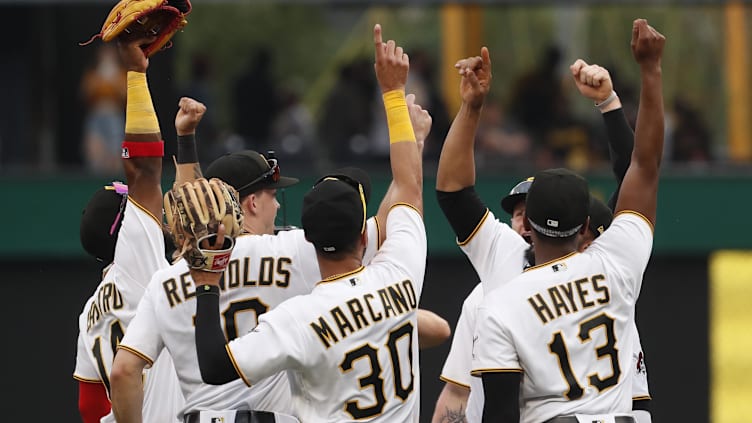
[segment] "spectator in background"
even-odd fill
[[[298,81],[288,81],[280,90],[281,108],[273,123],[269,147],[276,152],[277,157],[285,163],[317,161],[319,152],[315,147],[316,137],[316,130],[311,113],[301,100],[302,84]]]
[[[326,150],[328,159],[336,166],[345,164],[352,165],[367,159],[370,152],[370,144],[368,135],[373,123],[373,114],[372,107],[374,103],[376,90],[371,59],[359,59],[343,66],[340,70],[338,79],[324,103],[322,114],[319,124],[318,132],[322,150]]]
[[[218,144],[219,132],[215,111],[218,107],[217,106],[211,60],[205,53],[195,53],[191,60],[191,68],[190,79],[187,84],[184,95],[197,100],[204,104],[207,110],[203,116],[201,127],[197,129],[196,135],[199,140],[198,147],[199,160],[202,162],[211,162],[217,157],[225,152],[221,145]]]
[[[112,44],[100,44],[95,61],[84,73],[80,86],[81,94],[86,105],[87,111],[84,123],[84,138],[83,147],[86,166],[89,171],[106,175],[115,175],[123,172],[120,158],[122,137],[125,129],[125,118],[124,113],[126,94],[126,73],[120,62],[116,47]]]
[[[545,135],[553,124],[557,110],[560,110],[564,102],[563,85],[563,80],[559,72],[559,67],[562,57],[562,53],[558,46],[551,45],[545,49],[538,65],[520,77],[514,85],[514,90],[510,102],[509,110],[513,116],[533,138],[537,145],[542,145]]]
[[[437,160],[440,154],[442,146],[450,125],[450,119],[448,110],[439,89],[437,82],[437,67],[434,57],[425,49],[416,49],[410,56],[410,71],[406,87],[406,92],[414,94],[416,98],[416,103],[421,104],[427,110],[431,110],[433,120],[432,129],[428,136],[424,153],[424,158]]]
[[[510,119],[500,102],[490,96],[486,101],[483,108],[477,131],[477,146],[482,153],[476,158],[478,167],[482,167],[487,164],[492,168],[497,168],[501,165],[511,168],[520,167],[529,167],[531,162],[532,142],[527,133],[523,131],[521,127]]]
[[[277,92],[275,82],[272,76],[272,62],[274,58],[271,51],[265,47],[260,47],[251,56],[249,68],[236,82],[233,94],[234,125],[237,132],[244,140],[245,148],[263,152],[268,142],[271,129],[271,124],[278,110]]]
[[[697,108],[692,105],[689,101],[681,97],[677,97],[674,101],[673,106],[673,124],[669,132],[670,157],[673,162],[678,162],[694,164],[706,164],[712,161],[711,142],[710,132],[703,120]]]

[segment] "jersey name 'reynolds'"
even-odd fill
[[[125,303],[122,295],[114,282],[109,282],[101,285],[95,296],[95,300],[90,303],[89,311],[87,311],[87,332],[101,319],[103,315],[113,310],[118,310],[123,308]]]
[[[251,265],[251,257],[245,257],[241,259],[234,259],[230,261],[220,280],[220,288],[223,292],[227,289],[244,288],[255,286],[261,287],[272,286],[279,288],[287,288],[290,284],[291,273],[289,269],[293,262],[290,257],[261,257],[258,263],[258,269],[256,273]],[[194,283],[190,276],[190,272],[186,271],[177,278],[171,278],[162,282],[164,291],[171,308],[187,300],[195,298],[196,292]]]
[[[542,321],[545,324],[565,314],[569,314],[592,307],[597,304],[601,305],[606,304],[610,301],[611,297],[608,287],[598,283],[606,280],[605,275],[598,274],[587,278],[579,279],[555,286],[550,287],[544,292],[540,292],[528,298],[529,303]],[[591,287],[593,292],[587,289]]]
[[[327,349],[352,333],[367,327],[384,319],[401,315],[417,308],[418,302],[412,282],[408,279],[376,291],[378,298],[372,293],[367,293],[359,297],[355,297],[348,300],[341,306],[336,306],[330,310],[330,320],[321,315],[309,325]],[[339,338],[331,327],[338,327]]]

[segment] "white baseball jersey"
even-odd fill
[[[386,240],[370,264],[345,274],[333,276],[320,282],[311,294],[292,298],[260,317],[258,326],[251,333],[230,342],[228,349],[236,367],[247,384],[252,385],[277,372],[287,369],[291,382],[294,414],[303,422],[336,422],[366,419],[372,422],[417,422],[419,411],[419,359],[416,315],[425,271],[426,247],[425,229],[420,214],[408,205],[397,205],[389,211]]]
[[[165,348],[173,358],[181,388],[186,400],[185,407],[180,414],[205,410],[226,410],[249,409],[290,413],[291,396],[287,375],[283,372],[271,376],[257,383],[249,390],[241,379],[221,386],[204,384],[201,378],[196,350],[194,320],[196,310],[195,287],[185,260],[154,274],[126,336],[121,342],[121,347],[135,353],[150,363]],[[220,309],[227,339],[232,340],[249,332],[257,325],[258,317],[291,297],[310,293],[321,277],[314,248],[306,239],[302,229],[280,232],[276,235],[256,235],[244,234],[237,237],[230,262],[221,279]],[[377,224],[373,218],[368,221],[369,243],[366,256],[373,257],[378,238]]]
[[[459,245],[470,261],[479,277],[485,293],[490,292],[500,287],[521,273],[526,264],[525,251],[530,247],[521,236],[508,225],[498,220],[491,211],[487,210],[486,214],[481,220],[471,235]]]
[[[112,263],[103,273],[103,278],[92,297],[87,301],[79,318],[78,348],[74,378],[82,382],[102,382],[110,395],[109,377],[116,348],[134,316],[147,284],[154,272],[168,265],[164,256],[164,239],[159,221],[139,204],[129,198],[126,205]],[[183,401],[170,357],[164,355],[154,367],[145,373],[145,385],[143,415],[144,421],[156,421],[165,422],[176,421],[177,412],[182,408]],[[103,422],[114,422],[114,414],[110,414],[102,419]]]
[[[476,309],[481,304],[483,297],[483,285],[479,282],[463,303],[461,313],[456,325],[450,350],[441,373],[440,379],[447,383],[451,383],[471,389],[466,407],[465,414],[468,422],[481,422],[483,403],[484,399],[482,381],[478,378],[471,376],[472,364],[472,353],[473,339],[476,323]]]
[[[491,372],[523,372],[520,396],[521,404],[521,422],[541,422],[557,416],[578,413],[588,414],[629,413],[632,408],[632,355],[636,333],[634,329],[634,306],[639,294],[643,275],[652,248],[652,225],[640,215],[629,212],[618,214],[610,227],[583,253],[573,253],[557,260],[530,268],[510,283],[487,294],[478,311],[473,366],[473,375]]]
[[[285,373],[281,373],[261,381],[251,390],[240,380],[220,386],[204,384],[201,377],[196,350],[194,323],[196,308],[195,296],[196,288],[185,260],[181,260],[174,265],[155,274],[126,336],[120,346],[140,356],[150,363],[165,347],[173,358],[183,394],[186,398],[185,411],[251,409],[266,411],[289,412],[290,395]],[[230,262],[221,279],[220,311],[227,339],[234,339],[251,331],[257,324],[258,317],[293,296],[309,293],[321,277],[312,245],[306,242],[302,230],[292,230],[273,235],[242,235],[237,238]]]

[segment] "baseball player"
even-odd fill
[[[632,365],[631,348],[635,340],[634,307],[651,250],[653,225],[655,220],[659,166],[663,145],[663,113],[660,63],[665,38],[640,18],[633,23],[632,53],[640,67],[642,86],[634,148],[630,165],[623,181],[611,226],[583,252],[578,252],[578,234],[583,235],[588,228],[590,199],[587,183],[582,177],[564,169],[551,169],[538,172],[527,194],[525,225],[531,232],[537,264],[509,283],[487,293],[479,309],[473,352],[473,375],[482,376],[485,396],[483,421],[564,422],[600,421],[635,422],[632,412],[632,374],[624,367]]]
[[[436,403],[433,422],[449,421],[466,413],[468,421],[479,421],[483,402],[482,386],[478,379],[470,377],[471,346],[476,308],[483,296],[483,290],[477,286],[463,304],[451,348],[440,378],[446,383]],[[633,133],[626,120],[620,102],[613,89],[608,71],[598,65],[590,65],[579,59],[570,68],[582,95],[593,100],[602,114],[607,130],[613,168],[619,186],[629,165],[633,141]],[[502,237],[498,239],[483,239],[498,234],[509,234],[507,230],[491,231],[488,226],[507,226],[498,221],[484,217],[487,209],[481,202],[475,206],[476,213],[452,213],[452,209],[466,203],[452,201],[454,196],[462,193],[438,191],[440,203],[454,227],[475,229],[473,240],[467,240],[467,233],[456,232],[459,240],[466,239],[464,249],[474,266],[478,262],[481,269],[489,267],[484,263],[496,263],[498,255],[505,256],[507,251],[520,253],[520,249],[510,248],[503,243],[514,237]],[[533,178],[527,178],[516,185],[501,201],[502,208],[511,215],[511,229],[530,242],[530,232],[523,225],[525,210],[525,198]],[[453,184],[465,187],[459,191],[471,190],[475,175],[469,174],[472,167],[452,160],[464,160],[455,153],[443,157],[439,167],[439,182],[447,186]],[[644,364],[641,348],[638,342],[635,346],[635,367],[639,383],[635,383],[634,404],[635,414],[639,415],[641,423],[650,423],[648,407],[650,401]],[[580,249],[585,249],[590,242],[607,228],[611,220],[610,209],[594,197],[590,209],[591,221],[590,228],[580,240]],[[444,148],[450,151],[458,148],[456,142],[462,142],[471,152],[475,126],[467,121],[474,116],[461,111],[454,123],[473,131],[463,137],[448,138]],[[525,252],[521,261],[527,266],[534,262],[533,251],[531,246]],[[489,258],[486,245],[493,245],[497,255]],[[618,187],[610,199],[608,204],[615,204],[618,193]],[[456,171],[446,172],[450,164]],[[473,248],[473,244],[485,244],[479,248]],[[489,282],[483,282],[488,290]],[[481,76],[491,74],[480,72]],[[497,286],[502,280],[495,280]]]
[[[191,271],[197,286],[196,344],[202,377],[208,383],[225,383],[240,378],[250,385],[279,371],[288,370],[292,388],[294,413],[302,421],[339,421],[360,420],[397,422],[417,421],[419,410],[419,377],[416,311],[425,270],[426,240],[422,216],[422,164],[405,101],[404,90],[409,64],[407,56],[393,41],[382,43],[380,25],[374,27],[377,78],[383,94],[390,136],[390,154],[393,179],[386,225],[386,239],[369,266],[363,267],[362,259],[367,237],[365,232],[366,212],[362,186],[356,181],[339,178],[326,178],[314,186],[304,197],[302,220],[305,236],[315,247],[322,278],[311,294],[292,298],[262,316],[253,331],[227,344],[222,332],[219,305],[219,279],[207,272]]]
[[[187,422],[226,417],[231,421],[241,409],[241,414],[253,412],[255,417],[267,416],[282,421],[290,410],[290,394],[286,375],[282,373],[266,378],[249,389],[240,380],[219,386],[202,384],[197,360],[193,325],[195,288],[184,260],[155,274],[126,336],[121,342],[113,369],[113,395],[115,411],[119,421],[137,421],[140,402],[137,388],[138,375],[165,347],[173,357],[186,402],[180,417]],[[222,297],[223,323],[229,340],[250,331],[256,326],[258,317],[288,298],[309,293],[321,277],[313,245],[306,241],[302,230],[281,231],[272,236],[276,208],[275,190],[292,184],[298,180],[280,176],[278,162],[251,151],[224,155],[208,167],[205,176],[219,178],[239,188],[243,210],[245,234],[237,238],[231,261],[221,282],[225,292]],[[419,322],[421,348],[437,344],[449,337],[448,323],[437,315],[420,309]],[[407,96],[407,102],[420,146],[430,129],[430,115],[414,103],[414,96]],[[370,181],[366,173],[356,168],[343,168],[328,176],[355,181],[363,186],[366,202],[370,196]],[[369,247],[364,260],[370,260],[379,238],[377,218],[371,218],[368,225]],[[175,282],[191,287],[192,293],[175,296]],[[379,214],[387,208],[382,201]],[[262,411],[278,413],[266,415]]]
[[[79,382],[79,410],[84,422],[115,421],[110,411],[110,373],[115,349],[125,333],[152,273],[162,267],[167,266],[162,228],[162,194],[160,189],[163,148],[158,121],[152,103],[146,79],[148,60],[140,47],[151,39],[141,39],[119,45],[121,56],[128,70],[127,102],[125,140],[123,144],[123,164],[128,184],[114,183],[94,195],[85,208],[81,223],[81,242],[86,251],[108,265],[103,271],[102,281],[84,307],[79,319],[78,348],[74,376]],[[147,421],[174,422],[176,412],[183,403],[170,357],[165,354],[158,358],[140,386],[144,396],[143,416]],[[175,124],[179,135],[178,160],[183,167],[193,165],[184,157],[187,150],[195,152],[195,142],[191,137],[205,109],[200,103],[183,97],[180,102]]]

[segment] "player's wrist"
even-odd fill
[[[386,114],[389,133],[390,143],[400,142],[405,141],[416,142],[416,139],[410,118],[405,96],[404,90],[398,89],[385,92],[382,94]]]
[[[160,133],[160,129],[155,110],[152,101],[145,73],[141,72],[129,71],[127,74],[127,96],[126,113],[125,134],[149,134]]]
[[[612,90],[608,97],[599,102],[597,101],[595,102],[595,106],[602,114],[615,109],[621,107],[621,102],[620,104],[619,98],[616,92]]]
[[[177,143],[177,156],[176,158],[177,164],[198,163],[198,158],[196,146],[196,140],[195,133],[191,133],[183,135],[178,134]]]

